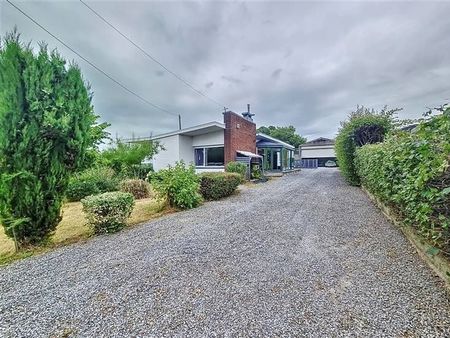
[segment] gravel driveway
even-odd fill
[[[391,337],[450,336],[450,299],[441,283],[418,257],[414,250],[400,232],[390,224],[359,189],[347,186],[335,169],[306,170],[249,188],[243,188],[240,194],[221,201],[208,203],[195,210],[173,214],[114,235],[100,237],[0,268],[0,337],[38,337],[61,336],[99,337],[224,336],[321,336],[386,336]]]

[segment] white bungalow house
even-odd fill
[[[322,137],[321,137],[300,145],[299,150],[300,163],[301,167],[306,168],[329,167],[336,166],[336,157],[334,149],[334,140]]]
[[[160,142],[164,149],[154,156],[152,160],[154,171],[166,168],[168,165],[172,165],[176,162],[182,160],[186,163],[195,163],[198,172],[205,171],[224,171],[224,136],[225,124],[214,121],[211,122],[155,136],[150,139]]]
[[[151,140],[158,141],[164,149],[154,156],[152,160],[154,170],[157,171],[182,160],[186,163],[194,163],[197,172],[224,171],[226,164],[231,161],[239,161],[245,163],[250,167],[251,163],[262,165],[266,171],[285,171],[293,168],[293,157],[294,147],[281,141],[266,135],[256,133],[256,126],[249,112],[241,115],[229,111],[224,113],[224,123],[215,121],[151,137]]]

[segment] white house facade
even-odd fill
[[[208,123],[189,128],[183,129],[169,133],[158,135],[150,139],[160,143],[164,150],[161,151],[153,157],[152,161],[155,172],[170,165],[174,165],[178,161],[183,160],[186,164],[195,163],[197,172],[210,171],[224,171],[224,136],[225,124],[214,121]]]

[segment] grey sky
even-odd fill
[[[153,2],[97,2],[85,1],[168,67],[196,86],[200,90],[236,112],[244,112],[247,103],[251,103],[257,125],[294,125],[300,133],[310,138],[321,136],[334,136],[342,119],[360,103],[377,109],[385,105],[404,108],[399,117],[418,117],[427,108],[450,100],[450,2],[405,3],[369,2]],[[54,1],[50,2],[15,2],[25,11],[75,49],[145,98],[171,111],[182,114],[183,127],[222,119],[221,108],[194,92],[147,58],[77,1]],[[17,26],[24,40],[45,41],[52,47],[56,47],[65,57],[76,61],[93,88],[95,109],[104,121],[112,123],[111,132],[123,137],[146,136],[176,129],[178,119],[147,106],[115,85],[36,26],[5,1],[0,4],[1,35]]]

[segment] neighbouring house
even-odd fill
[[[227,163],[233,161],[237,161],[247,164],[249,171],[252,165],[259,165],[269,171],[284,171],[293,168],[293,155],[294,147],[286,143],[263,134],[256,134],[256,126],[249,111],[241,115],[227,110],[224,114],[224,123],[215,121],[151,137],[151,139],[160,142],[164,150],[155,155],[152,160],[154,169],[157,171],[182,160],[186,163],[194,163],[197,172],[224,171]]]
[[[334,149],[334,145],[335,141],[331,139],[321,137],[300,145],[299,150],[300,167],[305,168],[330,167],[335,167],[337,164],[336,159],[336,155]]]

